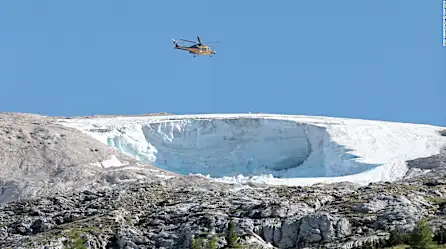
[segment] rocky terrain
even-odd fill
[[[244,186],[213,182],[206,178],[195,176],[180,176],[167,173],[173,178],[159,177],[154,168],[143,166],[74,130],[52,124],[51,119],[33,115],[13,114],[1,114],[0,125],[0,178],[2,186],[0,212],[0,248],[190,248],[200,237],[207,241],[216,238],[216,249],[227,246],[228,223],[232,220],[236,226],[235,230],[242,248],[354,248],[366,242],[387,238],[392,230],[404,233],[411,231],[421,217],[427,218],[430,226],[435,231],[446,229],[446,150],[441,154],[408,162],[410,169],[406,179],[396,182],[384,182],[361,186],[348,183],[320,184],[307,187],[295,187],[254,185]],[[127,161],[126,166],[109,169],[94,164],[110,157],[115,154],[121,162]]]
[[[375,240],[388,237],[389,231],[396,230],[403,233],[411,231],[420,217],[428,217],[431,225],[435,230],[443,229],[446,222],[445,180],[422,177],[395,184],[387,183],[373,184],[361,187],[348,184],[317,185],[310,187],[240,187],[214,183],[210,184],[207,179],[192,176],[147,183],[132,183],[100,190],[89,190],[66,194],[57,194],[47,197],[11,202],[0,207],[0,248],[61,248],[80,239],[87,248],[190,248],[193,238],[204,237],[209,239],[213,234],[217,235],[218,245],[222,247],[226,244],[225,237],[228,222],[232,219],[236,222],[238,236],[249,245],[244,248],[268,248],[267,244],[279,248],[317,248],[322,245],[326,248],[350,248],[369,240]]]
[[[117,152],[77,130],[55,124],[55,118],[46,117],[37,115],[14,113],[0,113],[0,184],[1,188],[0,195],[0,203],[18,199],[32,197],[38,195],[76,190],[88,189],[100,186],[110,186],[127,181],[134,181],[139,179],[150,180],[157,180],[160,174],[167,175],[175,175],[146,165],[141,165],[135,160]],[[100,164],[115,157],[124,164],[120,167],[107,168]]]

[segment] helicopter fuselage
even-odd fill
[[[187,51],[190,53],[196,54],[199,55],[211,55],[216,53],[209,48],[210,47],[204,46],[197,46],[193,45],[195,46],[182,46],[174,47],[177,49]]]

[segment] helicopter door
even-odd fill
[[[207,48],[206,47],[202,47],[201,50],[203,52],[207,52]]]

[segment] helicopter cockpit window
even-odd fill
[[[207,50],[204,46],[202,49],[202,51],[206,51]]]

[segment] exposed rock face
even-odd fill
[[[324,246],[331,248],[347,247],[365,238],[376,236],[385,236],[391,230],[410,231],[421,216],[435,216],[433,226],[438,229],[446,223],[443,200],[446,190],[442,185],[430,186],[425,185],[432,179],[412,179],[410,185],[401,183],[391,184],[375,184],[365,187],[337,184],[298,188],[293,187],[243,188],[214,183],[210,184],[207,179],[192,176],[149,183],[131,183],[106,189],[86,191],[21,201],[11,202],[0,207],[0,247],[28,246],[26,248],[44,248],[43,245],[59,245],[65,241],[73,241],[77,231],[80,238],[85,237],[85,242],[91,248],[99,248],[115,246],[115,248],[189,248],[192,240],[201,234],[209,239],[212,234],[217,234],[220,247],[226,244],[224,236],[229,220],[234,219],[237,224],[237,234],[245,241],[250,241],[252,248],[267,248],[268,243],[277,248],[296,248]],[[323,205],[313,205],[322,200]]]
[[[82,244],[87,248],[190,248],[194,240],[200,237],[210,240],[213,234],[217,236],[216,244],[220,248],[226,245],[225,233],[230,220],[236,221],[236,231],[241,243],[250,248],[349,248],[368,240],[388,236],[389,231],[395,229],[402,232],[409,232],[420,217],[432,217],[430,224],[434,229],[446,228],[446,175],[444,160],[446,153],[409,162],[412,169],[427,170],[423,175],[409,178],[395,183],[378,183],[362,186],[347,183],[319,184],[307,187],[242,186],[219,183],[198,176],[178,176],[168,179],[157,177],[150,166],[142,166],[95,141],[80,132],[55,125],[40,116],[0,114],[0,183],[2,187],[0,211],[0,248],[63,248],[63,244]],[[113,167],[103,167],[96,163],[109,159],[112,154],[121,162],[129,162],[123,166]]]
[[[445,154],[444,152],[439,154],[424,158],[420,158],[413,160],[408,161],[408,167],[414,169],[414,168],[423,169],[445,168],[446,164],[446,152]]]
[[[136,180],[142,178],[146,180],[159,179],[155,175],[154,168],[146,165],[142,166],[135,160],[120,154],[77,130],[54,124],[51,118],[28,114],[0,113],[0,199],[0,203],[22,198],[32,197],[38,195],[69,191],[116,184],[128,180]],[[100,163],[115,158],[120,164],[110,165],[115,167],[105,167]]]

